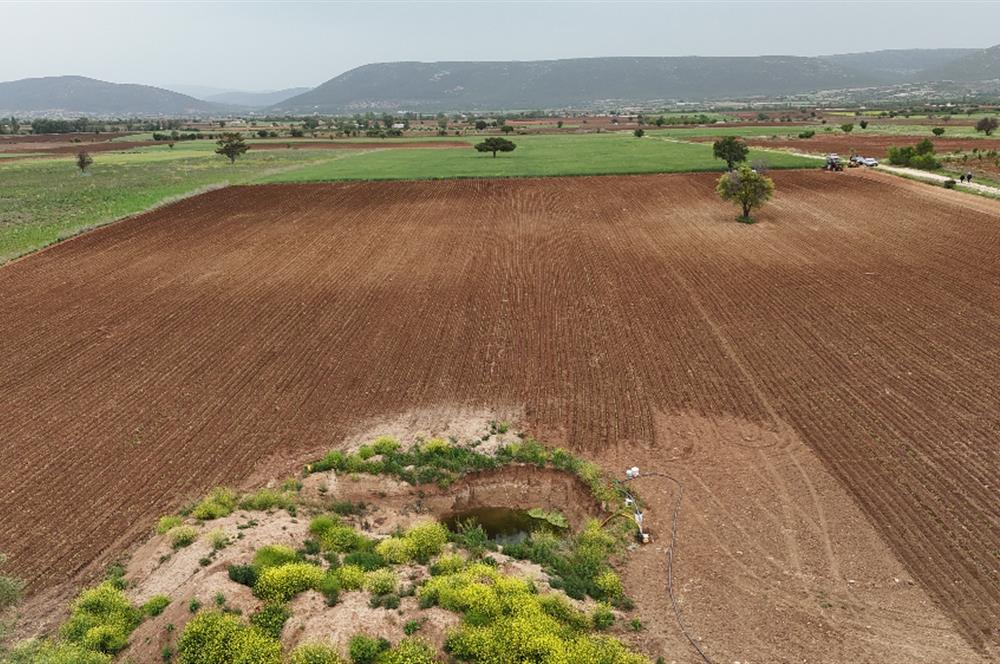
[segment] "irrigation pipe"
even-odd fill
[[[665,473],[657,472],[653,472],[626,479],[626,483],[642,477],[661,477],[673,482],[677,487],[677,496],[672,513],[671,539],[667,554],[667,588],[675,618],[682,633],[701,658],[707,664],[714,664],[713,660],[705,653],[690,633],[683,621],[681,613],[674,590],[673,575],[673,557],[676,546],[678,517],[683,496],[683,485],[675,478]],[[626,490],[625,495],[632,500],[636,507],[637,513],[639,503],[633,495]]]

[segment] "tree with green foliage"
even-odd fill
[[[945,133],[945,129],[941,127],[935,127],[930,131],[936,136],[940,136],[944,134]]]
[[[235,164],[236,159],[246,153],[249,148],[239,133],[225,133],[217,142],[216,154],[224,156],[230,160],[231,164]]]
[[[479,143],[474,146],[477,151],[482,152],[491,152],[495,159],[497,152],[511,152],[517,147],[514,143],[506,139],[497,137],[490,137]]]
[[[868,125],[869,124],[867,120],[861,120],[859,123],[860,128],[863,129],[867,129]]]
[[[726,161],[728,170],[732,171],[736,163],[743,162],[748,158],[749,149],[747,145],[736,137],[729,136],[716,141],[713,145],[713,155],[717,158]]]
[[[633,133],[636,138],[642,138],[645,134],[645,130],[641,128],[636,128]]]
[[[558,120],[557,123],[557,128],[561,129],[564,125],[564,121],[562,120]]]
[[[486,129],[488,125],[486,121],[481,119],[480,119],[475,122],[475,128],[480,131],[484,130]]]
[[[755,171],[746,165],[741,165],[738,170],[727,172],[720,177],[717,184],[716,191],[723,200],[734,202],[741,206],[742,215],[738,220],[744,223],[753,223],[750,213],[753,208],[761,206],[772,197],[775,189],[773,181],[769,178]]]
[[[845,133],[849,133],[853,130],[854,126],[852,123],[845,123],[840,126],[841,130]]]
[[[998,127],[998,122],[996,118],[989,117],[985,117],[980,119],[975,126],[976,131],[985,133],[986,136],[990,136]]]
[[[514,128],[510,125],[504,124],[501,127],[501,131],[505,134],[509,134],[513,132]]]
[[[93,163],[93,159],[86,150],[81,150],[77,155],[76,160],[76,164],[82,175],[85,174],[88,167]]]
[[[313,130],[319,127],[320,123],[319,119],[315,117],[308,117],[303,120],[303,125],[306,129]]]

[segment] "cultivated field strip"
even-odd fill
[[[715,200],[712,175],[372,183],[231,188],[206,194],[85,235],[0,269],[0,515],[0,547],[36,590],[63,582],[148,531],[156,518],[219,483],[237,483],[270,454],[320,454],[364,421],[442,405],[523,406],[534,434],[587,452],[613,446],[656,445],[655,413],[693,412],[738,418],[804,439],[850,492],[903,562],[976,646],[997,645],[1000,620],[1000,389],[1000,205],[868,174],[776,173],[779,194],[754,227],[733,223],[734,210]],[[781,490],[783,474],[796,471],[761,449],[747,470]],[[782,498],[775,524],[823,516],[822,495],[807,509]],[[787,558],[794,567],[798,554],[790,539]]]

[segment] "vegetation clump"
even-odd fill
[[[62,627],[60,632],[63,639],[92,651],[108,654],[117,653],[127,645],[128,637],[141,620],[142,612],[132,606],[120,588],[116,587],[112,582],[106,581],[96,587],[83,591],[73,603],[69,619]]]
[[[253,589],[256,596],[265,601],[285,602],[304,590],[317,589],[325,577],[322,569],[309,563],[297,562],[264,568],[259,574]]]
[[[925,139],[914,146],[896,147],[889,147],[888,158],[891,164],[926,170],[935,170],[941,167],[940,161],[936,158],[933,144],[929,139]]]
[[[744,223],[753,223],[750,213],[752,209],[761,206],[773,196],[774,190],[774,181],[748,166],[744,165],[737,170],[726,173],[719,178],[716,188],[718,195],[724,200],[734,202],[741,207],[742,214],[739,220]]]
[[[198,614],[187,624],[178,641],[177,648],[178,661],[182,664],[280,664],[282,660],[281,643],[256,627],[244,623],[234,615],[220,611],[207,611]]]
[[[236,509],[238,500],[236,494],[233,490],[223,487],[217,487],[207,496],[192,509],[191,514],[194,518],[201,520],[212,520],[224,517],[230,514]]]

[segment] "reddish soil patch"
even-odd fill
[[[371,183],[233,188],[212,192],[76,238],[0,269],[0,378],[2,447],[0,451],[0,546],[36,592],[96,567],[148,531],[156,518],[217,484],[239,482],[266,456],[319,454],[369,419],[441,404],[524,404],[526,425],[542,439],[599,456],[636,448],[663,454],[658,414],[686,412],[737,419],[794,436],[806,444],[856,502],[915,579],[979,649],[1000,645],[1000,509],[998,505],[1000,380],[1000,204],[871,173],[775,172],[779,194],[751,228],[733,222],[734,210],[715,199],[712,175]]]
[[[459,141],[410,141],[406,142],[394,141],[350,142],[344,141],[340,142],[334,141],[278,142],[250,142],[251,149],[260,150],[287,149],[287,148],[316,150],[317,149],[362,149],[366,150],[375,149],[452,148],[468,148],[472,146],[467,142]]]
[[[899,136],[844,134],[825,136],[818,133],[813,139],[788,139],[746,138],[747,143],[753,146],[788,149],[817,154],[835,152],[844,155],[855,153],[882,158],[886,156],[890,147],[914,145],[925,138],[931,139],[938,153],[943,153],[976,148],[983,150],[993,150],[1000,149],[1000,140],[992,139],[937,138],[931,135],[925,136]]]

